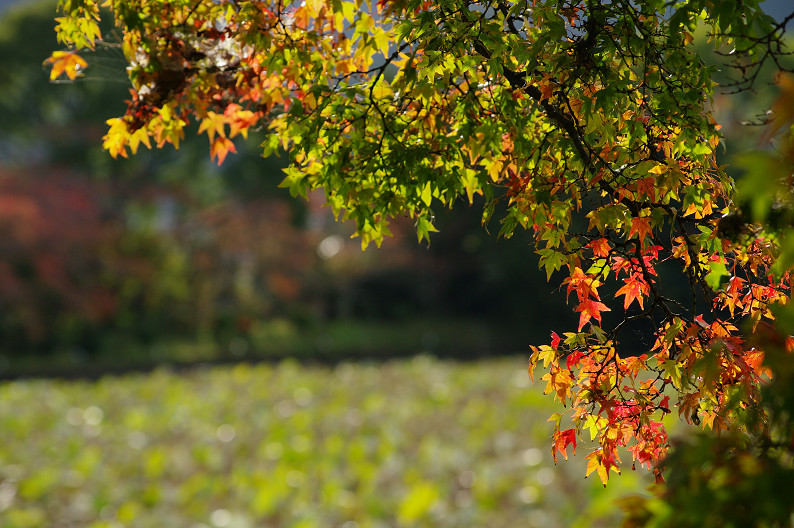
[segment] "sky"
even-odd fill
[[[0,0],[0,12],[4,11],[6,8],[13,4],[19,3],[21,1],[19,0]]]
[[[767,13],[778,19],[781,19],[794,11],[794,2],[791,0],[768,0],[762,4]]]

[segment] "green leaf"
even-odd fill
[[[547,280],[550,279],[552,274],[560,269],[563,265],[567,265],[568,260],[566,255],[551,248],[545,248],[538,251],[540,258],[539,265],[546,270]]]
[[[430,206],[432,201],[432,187],[430,182],[427,182],[421,191],[420,198],[425,204],[425,205]]]
[[[422,243],[422,240],[427,240],[428,244],[430,241],[429,233],[438,231],[432,223],[428,218],[424,216],[420,216],[417,220],[416,226],[418,242]]]
[[[726,282],[727,284],[730,275],[724,263],[720,261],[709,263],[709,271],[706,275],[705,280],[708,285],[715,291],[721,290]]]

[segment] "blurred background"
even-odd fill
[[[0,376],[44,368],[51,371],[179,361],[298,356],[330,358],[406,355],[420,352],[468,357],[527,351],[527,344],[547,339],[550,329],[573,320],[561,295],[551,295],[525,233],[510,240],[497,239],[480,226],[481,207],[462,207],[439,216],[440,232],[429,245],[418,245],[411,223],[399,222],[383,246],[362,252],[348,225],[336,223],[319,196],[294,200],[279,185],[284,159],[260,159],[258,145],[264,136],[236,144],[239,153],[219,168],[210,161],[206,139],[188,134],[180,149],[141,153],[133,159],[112,160],[100,147],[106,119],[123,114],[129,89],[121,50],[108,46],[92,54],[86,76],[73,83],[50,83],[41,62],[57,46],[53,31],[54,1],[26,2],[4,9],[0,23],[0,130],[0,335]],[[112,42],[112,27],[104,30]]]

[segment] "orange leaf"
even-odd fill
[[[601,324],[601,312],[607,311],[611,311],[607,306],[600,302],[588,299],[582,301],[576,309],[576,311],[580,312],[580,316],[578,329],[580,332],[582,328],[591,318],[595,318]]]
[[[74,52],[60,51],[52,52],[52,56],[45,60],[45,64],[52,64],[52,69],[50,73],[50,80],[53,81],[58,78],[61,74],[65,73],[70,80],[74,80],[79,75],[81,70],[86,68],[87,64],[85,60]]]
[[[743,308],[743,303],[741,299],[743,285],[745,281],[738,276],[734,276],[728,282],[729,286],[726,290],[725,306],[727,306],[730,312],[733,318],[736,307]]]
[[[544,395],[555,391],[557,399],[564,401],[566,397],[571,396],[571,386],[573,385],[574,381],[570,371],[563,369],[553,369],[540,379],[548,382],[544,390]]]
[[[554,91],[555,85],[551,78],[550,74],[545,74],[538,84],[538,87],[542,95],[541,100],[545,100],[551,98]]]
[[[223,137],[216,137],[211,144],[210,153],[212,158],[217,157],[217,162],[220,166],[229,152],[233,152],[236,153],[236,149],[233,143],[230,139]]]
[[[579,267],[575,267],[570,277],[566,278],[562,283],[568,285],[566,299],[566,301],[572,291],[576,291],[578,299],[581,302],[587,299],[591,296],[596,299],[600,299],[597,289],[600,285],[600,281],[596,280],[594,275],[586,274]]]
[[[656,181],[654,177],[647,177],[637,181],[637,193],[638,197],[642,197],[644,195],[648,196],[651,200],[655,200],[656,196]]]
[[[644,244],[644,240],[646,236],[651,234],[651,228],[649,220],[649,217],[633,217],[632,220],[632,224],[631,229],[629,234],[629,238],[632,238],[636,233],[640,240],[641,244]]]
[[[609,256],[611,249],[609,242],[606,238],[600,238],[589,243],[588,246],[592,248],[595,256],[600,257],[606,258]]]
[[[573,453],[574,455],[577,445],[575,429],[571,428],[561,432],[559,431],[555,431],[554,436],[552,453],[555,464],[556,462],[557,451],[561,452],[566,460],[568,459],[567,450],[568,445],[573,444]]]
[[[618,290],[615,294],[616,298],[620,295],[625,295],[624,304],[624,309],[628,309],[631,303],[636,299],[642,310],[643,308],[644,297],[648,295],[650,290],[650,287],[640,275],[635,273],[630,278],[624,279],[625,285]]]

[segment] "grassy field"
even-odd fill
[[[310,367],[287,361],[278,365],[220,367],[177,374],[167,372],[104,378],[97,382],[21,381],[0,384],[0,528],[53,526],[205,528],[282,527],[286,528],[505,527],[615,526],[615,498],[643,490],[646,475],[638,471],[614,477],[606,490],[596,478],[584,479],[583,461],[586,445],[572,462],[551,463],[548,415],[558,409],[527,379],[525,357],[466,363],[443,362],[422,357],[407,361],[378,364],[343,364],[334,368]]]

